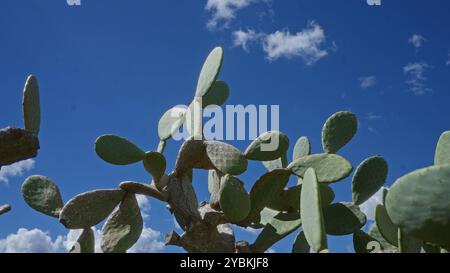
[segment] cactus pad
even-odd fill
[[[145,152],[143,151],[131,142],[121,137],[113,135],[103,135],[96,140],[95,145],[95,150],[98,156],[105,161],[111,164],[118,165],[127,165],[135,163],[142,161],[145,157]]]
[[[330,154],[317,154],[315,155],[311,155],[300,158],[291,163],[287,168],[292,170],[294,174],[302,178],[308,168],[314,168],[315,172],[317,176],[318,182],[323,183],[331,183],[339,181],[349,176],[353,168],[350,162],[349,162],[344,158],[338,155]]]
[[[442,246],[450,246],[450,165],[444,165],[442,166],[435,166],[415,171],[397,180],[394,185],[390,189],[386,199],[386,208],[390,217],[395,224],[404,231],[421,240],[427,242]]]
[[[276,131],[271,131],[263,134],[257,138],[252,142],[244,153],[247,159],[251,160],[262,161],[268,161],[275,160],[285,155],[289,147],[289,141],[288,137],[284,134],[280,132]]]
[[[309,139],[306,137],[302,137],[298,139],[294,147],[293,156],[293,161],[294,161],[300,158],[311,154],[311,145]]]
[[[78,195],[71,199],[63,208],[60,213],[59,218],[60,222],[68,229],[82,229],[91,227],[97,225],[107,217],[121,201],[125,194],[125,191],[113,189],[115,190],[96,190]]]
[[[25,129],[26,130],[33,133],[33,134],[38,135],[40,128],[40,100],[38,82],[35,76],[31,75],[27,78],[23,92],[23,115],[24,119]]]
[[[92,228],[87,228],[82,230],[82,232],[77,240],[76,245],[75,244],[69,252],[70,253],[95,253],[95,237]]]
[[[196,90],[195,97],[200,98],[204,96],[208,93],[215,82],[218,76],[222,65],[224,53],[222,47],[216,47],[209,55],[206,60],[201,70]]]
[[[217,169],[224,174],[237,175],[244,173],[247,169],[248,162],[242,153],[236,148],[228,144],[216,141],[206,141],[206,152],[210,160]]]
[[[305,173],[300,201],[301,203],[300,207],[301,207],[300,211],[302,222],[303,231],[307,241],[313,251],[317,253],[328,248],[327,244],[327,240],[322,207],[319,184],[314,169],[309,168]]]
[[[292,250],[292,253],[310,253],[310,247],[306,239],[303,231],[302,231],[298,233],[294,242]]]
[[[202,99],[202,104],[203,108],[205,108],[213,106],[220,106],[224,104],[228,98],[229,96],[229,88],[225,81],[216,81],[213,85],[211,89]]]
[[[365,202],[381,188],[385,183],[388,173],[388,166],[387,162],[383,158],[379,156],[375,156],[365,160],[358,167],[353,177],[352,184],[352,198],[355,205],[360,205]]]
[[[450,164],[450,131],[447,131],[442,134],[437,145],[435,155],[435,165],[441,165]]]
[[[249,195],[245,189],[243,183],[237,179],[229,175],[226,175],[222,177],[220,184],[219,197],[219,201],[220,207],[224,213],[226,217],[230,222],[235,223],[239,222],[245,219],[248,215],[250,211],[250,199]]]
[[[375,219],[377,227],[380,233],[384,238],[384,239],[392,245],[397,246],[398,246],[398,227],[393,223],[386,210],[385,206],[381,205],[378,205],[375,210]]]
[[[381,246],[381,244],[378,240],[361,230],[357,230],[353,235],[353,242],[355,253],[369,253],[372,249],[369,247],[378,245]]]
[[[130,193],[127,193],[119,207],[109,218],[103,227],[102,232],[101,249],[106,253],[124,253],[136,243],[142,233],[143,227],[143,221],[139,207],[135,195]]]
[[[166,168],[166,160],[164,156],[161,153],[157,152],[147,152],[143,161],[144,168],[151,174],[155,182],[160,180],[162,176],[164,176]]]
[[[349,235],[361,229],[365,225],[367,220],[365,215],[360,211],[359,207],[354,205],[351,203],[342,202],[340,203],[333,204],[323,209],[323,214],[325,222],[325,226],[327,234],[337,236]]]
[[[185,121],[187,109],[182,107],[173,107],[164,114],[159,121],[158,126],[158,134],[161,141],[165,141],[172,137],[172,135],[178,131]]]
[[[60,212],[64,205],[58,186],[54,183],[47,177],[41,176],[32,176],[27,178],[23,184],[21,189],[23,197],[27,204],[32,208],[44,214],[54,217],[58,218]]]
[[[328,119],[323,128],[322,133],[322,141],[324,152],[330,154],[335,154],[353,138],[357,131],[358,127],[358,122],[356,117],[354,113],[348,112],[338,112],[333,115]]]

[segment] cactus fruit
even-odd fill
[[[57,186],[48,177],[32,176],[23,183],[22,190],[25,201],[33,209],[58,219],[67,229],[82,229],[83,231],[71,252],[94,253],[95,238],[91,228],[105,220],[101,236],[101,247],[104,252],[126,252],[138,241],[143,229],[143,218],[136,199],[137,193],[149,196],[166,203],[169,210],[184,232],[180,235],[173,231],[166,236],[166,244],[180,247],[189,252],[263,252],[290,234],[296,232],[297,236],[291,251],[295,253],[330,253],[326,236],[353,235],[354,248],[357,253],[380,252],[417,252],[421,249],[448,249],[450,245],[450,205],[448,197],[450,187],[449,132],[443,134],[436,149],[436,166],[413,172],[399,179],[389,191],[383,189],[383,204],[376,209],[376,223],[368,234],[361,230],[366,223],[367,218],[358,206],[366,201],[385,184],[388,171],[387,162],[380,156],[371,157],[361,163],[354,173],[352,181],[352,202],[334,202],[335,194],[330,184],[344,180],[353,172],[352,164],[338,153],[356,134],[358,127],[356,116],[349,112],[338,112],[327,120],[322,131],[323,154],[312,154],[311,143],[307,137],[299,137],[293,149],[292,162],[288,162],[289,139],[285,134],[275,131],[265,133],[253,140],[244,153],[235,147],[219,141],[204,140],[200,119],[203,115],[191,115],[192,109],[201,114],[204,108],[221,106],[229,97],[229,87],[225,82],[217,80],[223,61],[223,49],[215,48],[209,55],[202,68],[193,100],[189,107],[175,107],[164,113],[158,124],[159,145],[155,152],[146,152],[126,139],[111,135],[103,135],[96,140],[95,151],[106,162],[117,165],[126,165],[140,162],[153,179],[152,183],[122,182],[117,189],[91,191],[76,196],[64,204]],[[0,165],[36,155],[38,147],[37,134],[39,130],[39,101],[37,82],[33,76],[27,80],[24,95],[24,117],[26,130],[12,129],[0,130]],[[184,124],[192,136],[181,144],[173,172],[168,172],[166,158],[163,154],[168,141]],[[248,160],[260,161],[268,169],[251,186],[249,194],[237,176],[246,172],[249,165]],[[208,186],[211,201],[199,203],[194,186],[194,169],[209,171]],[[262,231],[254,242],[237,241],[232,226],[252,228]],[[298,178],[298,185],[288,185],[292,174]],[[0,207],[0,215],[9,208]]]
[[[352,197],[354,205],[360,205],[368,200],[372,196],[385,184],[388,173],[388,164],[383,158],[379,156],[375,156],[365,160],[357,168],[353,177],[352,184]]]
[[[22,191],[23,197],[27,204],[32,208],[44,214],[57,218],[59,218],[59,214],[64,205],[61,195],[60,191],[57,185],[50,180],[50,178],[42,176],[31,176],[26,179],[22,186]]]
[[[314,169],[310,168],[305,172],[301,197],[300,213],[302,221],[303,232],[305,233],[305,237],[312,250],[317,253],[328,248],[324,219],[322,208],[319,184]]]

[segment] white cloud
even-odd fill
[[[141,236],[134,246],[127,252],[132,253],[156,253],[163,252],[165,245],[160,239],[162,238],[161,233],[150,228],[144,228],[142,232]]]
[[[327,51],[321,48],[326,39],[324,31],[319,25],[312,21],[305,29],[300,32],[293,34],[286,30],[282,31],[277,31],[264,37],[263,48],[266,54],[267,59],[273,61],[283,57],[287,58],[300,57],[304,60],[307,65],[311,65],[315,63],[319,60],[328,55]]]
[[[208,0],[205,8],[207,11],[212,13],[212,18],[207,22],[207,26],[209,30],[214,30],[218,28],[219,24],[223,23],[223,27],[227,27],[231,20],[235,19],[237,11],[241,10],[241,9],[245,8],[251,4],[261,0]]]
[[[30,230],[23,228],[19,228],[17,233],[8,235],[5,239],[0,239],[0,253],[56,253],[63,252],[63,244],[64,238],[61,236],[59,236],[53,241],[48,232],[43,231],[38,229],[34,229]]]
[[[372,87],[376,84],[377,80],[375,76],[367,76],[359,78],[360,86],[362,89],[366,89]]]
[[[146,219],[149,217],[149,213],[151,209],[151,206],[150,201],[148,197],[144,195],[136,195],[136,198],[139,206],[141,210],[142,217],[145,219]]]
[[[412,44],[415,48],[420,48],[426,40],[424,37],[418,34],[415,34],[409,38],[408,43]]]
[[[368,114],[367,112],[366,119],[370,121],[378,120],[382,118],[382,116],[377,114],[374,112],[369,112]]]
[[[448,60],[446,61],[446,65],[449,66],[450,64],[450,52],[449,50],[448,56]]]
[[[35,162],[32,158],[27,160],[21,161],[8,166],[5,166],[1,167],[0,172],[0,184],[3,183],[8,183],[10,178],[17,176],[22,176],[24,172],[30,171],[30,170],[34,168]]]
[[[361,211],[367,216],[367,220],[372,221],[376,220],[375,219],[375,209],[378,205],[383,203],[383,190],[387,188],[383,187],[367,201],[361,205],[360,206]]]
[[[241,47],[247,52],[249,51],[247,46],[251,43],[256,41],[263,36],[264,36],[264,34],[258,33],[251,29],[246,30],[248,31],[239,30],[232,33],[233,37],[233,45],[236,47]]]
[[[426,63],[421,63],[411,63],[405,66],[403,69],[404,74],[410,77],[406,82],[409,86],[409,90],[416,95],[424,95],[431,92],[433,90],[425,85],[427,79],[424,75],[431,66]]]

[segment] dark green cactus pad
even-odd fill
[[[236,148],[228,144],[216,141],[206,141],[206,152],[210,160],[217,169],[224,174],[237,175],[244,173],[247,169],[248,164],[247,160],[241,152]]]
[[[386,241],[383,236],[380,232],[376,224],[373,224],[369,231],[369,235],[374,238],[381,244],[380,247],[382,249],[396,249],[396,246],[393,245]]]
[[[311,154],[311,144],[308,138],[306,137],[302,137],[298,139],[294,147],[293,154],[293,161],[294,161],[300,158]]]
[[[377,239],[373,237],[361,230],[357,230],[353,235],[353,242],[355,253],[369,253],[374,249],[370,248],[377,245],[381,247],[381,244]]]
[[[143,221],[135,194],[127,193],[124,198],[119,207],[109,218],[103,227],[102,232],[101,247],[104,253],[124,253],[138,241],[143,229]]]
[[[450,164],[450,131],[447,131],[442,134],[437,145],[435,155],[435,165],[443,165]]]
[[[40,128],[40,98],[39,91],[38,82],[35,76],[31,75],[27,78],[23,92],[23,113],[25,129],[26,130],[33,133],[33,134],[38,135]]]
[[[450,165],[444,165],[442,166],[435,166],[415,171],[397,180],[390,189],[386,199],[386,208],[390,217],[395,224],[405,232],[423,241],[437,245],[444,246],[450,246]]]
[[[173,134],[177,132],[181,127],[185,121],[186,117],[187,109],[180,107],[173,107],[164,114],[159,121],[158,126],[158,133],[160,140],[165,141],[171,138]]]
[[[322,205],[319,185],[317,179],[314,169],[311,168],[306,171],[302,187],[300,202],[301,202],[300,209],[303,231],[308,243],[313,251],[317,253],[328,248],[327,243],[327,239],[323,214],[322,209]]]
[[[224,213],[227,219],[232,223],[237,223],[245,219],[248,215],[250,211],[250,197],[244,187],[243,183],[239,180],[229,175],[226,175],[222,177],[220,184],[219,197],[219,201],[220,207]]]
[[[325,222],[325,226],[327,234],[337,236],[349,235],[361,229],[366,223],[367,219],[364,213],[361,212],[358,206],[356,206],[351,203],[342,202],[330,205],[323,209],[323,214]]]
[[[200,98],[206,95],[210,90],[214,83],[215,83],[220,72],[221,66],[222,66],[224,53],[222,47],[215,47],[209,55],[204,63],[199,77],[195,95],[195,97]]]
[[[125,195],[125,191],[113,189],[114,190],[96,190],[78,195],[71,199],[62,209],[59,216],[59,220],[67,229],[82,229],[91,227],[97,225],[107,217],[121,201]]]
[[[379,190],[385,183],[388,173],[388,165],[386,161],[382,157],[378,156],[374,156],[363,161],[357,168],[353,177],[352,184],[352,198],[355,205],[360,205],[365,202]]]
[[[392,245],[397,246],[398,246],[398,226],[395,225],[392,221],[388,214],[384,205],[378,205],[375,210],[375,219],[377,227],[380,233],[384,238],[384,239]]]
[[[21,129],[12,127],[8,127],[0,130],[0,167],[9,165],[27,159],[36,157],[38,153],[40,147],[38,137],[34,134],[28,131]]]
[[[262,231],[257,238],[252,246],[251,246],[254,251],[259,253],[263,253],[268,250],[271,246],[284,238],[296,230],[301,226],[302,222],[300,218],[298,213],[279,213],[271,219],[269,223],[267,223]]]
[[[284,211],[291,212],[300,210],[300,201],[301,191],[302,185],[298,185],[287,189],[284,189],[278,197],[273,199],[271,203],[268,206],[269,208],[280,211]],[[322,207],[325,207],[332,203],[335,198],[335,195],[332,189],[326,184],[319,184],[320,190],[322,204]]]
[[[292,253],[310,253],[310,246],[309,246],[303,231],[302,231],[298,233],[294,242],[292,250]]]
[[[263,134],[257,138],[252,142],[244,153],[247,159],[251,160],[262,161],[268,161],[275,160],[285,155],[289,147],[289,141],[288,137],[284,134],[280,132],[276,131],[271,131]]]
[[[425,253],[440,253],[440,248],[427,243],[423,243],[422,247],[422,251]]]
[[[400,229],[398,229],[398,248],[400,253],[421,253],[423,242],[404,232]]]
[[[291,169],[293,173],[301,178],[305,175],[305,173],[308,168],[312,168],[315,170],[317,178],[319,183],[333,183],[344,179],[349,176],[353,169],[351,163],[344,158],[338,155],[332,154],[314,154],[316,155],[311,155],[300,158],[291,163],[288,167],[288,169]]]
[[[228,98],[229,96],[229,86],[223,81],[216,81],[213,85],[211,89],[202,99],[202,104],[203,108],[205,108],[209,106],[220,106],[224,104]]]
[[[42,176],[29,176],[24,182],[21,189],[23,197],[26,203],[32,208],[44,214],[57,218],[59,217],[59,214],[64,205],[58,186],[50,180],[50,178]]]
[[[217,172],[216,170],[210,170],[208,174],[208,190],[211,194],[210,199],[210,204],[211,208],[218,210],[220,210],[219,197],[219,193],[221,186],[221,178]]]
[[[98,156],[105,161],[111,164],[118,165],[127,165],[135,163],[142,161],[145,157],[145,152],[143,151],[133,143],[121,137],[113,135],[103,135],[98,138],[95,143],[95,150]]]
[[[357,131],[358,127],[358,122],[356,117],[354,113],[344,111],[336,113],[328,119],[323,128],[322,133],[322,141],[324,152],[330,154],[335,154],[343,147],[353,138]]]
[[[251,210],[248,217],[247,221],[251,222],[255,220],[255,217],[259,216],[260,212],[278,196],[288,183],[290,176],[290,172],[284,169],[278,169],[271,172],[267,173],[258,179],[253,186],[250,192],[251,206]]]
[[[166,161],[165,156],[158,152],[147,152],[143,161],[143,165],[146,171],[150,173],[155,181],[158,181],[164,176],[166,168]]]
[[[83,230],[76,243],[69,252],[70,253],[95,253],[95,237],[92,228],[87,228]]]

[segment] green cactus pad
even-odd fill
[[[337,236],[349,235],[361,229],[366,223],[367,219],[364,213],[361,212],[358,206],[356,206],[351,203],[342,202],[330,205],[323,209],[323,214],[325,222],[325,226],[327,234]]]
[[[263,134],[257,138],[252,142],[244,153],[247,159],[251,160],[262,161],[268,161],[275,160],[285,155],[289,147],[289,141],[288,137],[284,134],[280,132],[276,131],[271,131]]]
[[[119,207],[109,218],[103,227],[102,232],[101,247],[104,253],[124,253],[136,243],[142,233],[143,227],[143,220],[135,194],[127,193]]]
[[[375,238],[366,233],[361,230],[357,230],[353,235],[353,242],[355,253],[369,253],[374,250],[371,248],[373,247],[381,246],[381,243]]]
[[[450,131],[447,131],[442,134],[437,145],[435,155],[435,165],[443,165],[450,164]]]
[[[213,85],[216,81],[220,71],[222,65],[224,53],[222,47],[216,47],[209,55],[206,60],[204,64],[200,73],[196,90],[195,97],[200,98],[204,96],[209,92]]]
[[[222,177],[220,184],[219,197],[219,201],[220,207],[229,221],[233,223],[237,223],[245,219],[248,215],[250,211],[250,199],[249,195],[245,189],[243,183],[239,180],[229,175],[226,175]]]
[[[228,144],[216,141],[206,141],[206,151],[208,156],[210,160],[217,169],[224,174],[237,175],[244,173],[247,169],[248,164],[247,160],[241,152],[236,148]]]
[[[279,213],[271,219],[269,223],[267,223],[262,231],[257,238],[254,243],[251,247],[256,252],[263,253],[268,250],[271,246],[284,238],[296,230],[301,226],[302,222],[300,218],[298,213]]]
[[[314,169],[310,168],[305,172],[304,181],[303,181],[300,201],[301,203],[300,208],[301,206],[300,212],[302,221],[303,231],[308,243],[313,251],[317,253],[328,248],[327,243],[327,239],[322,209],[322,205],[319,185],[317,179]]]
[[[158,134],[161,141],[165,141],[171,138],[173,134],[178,131],[185,121],[186,117],[187,109],[182,107],[173,107],[164,114],[159,121],[158,126]]]
[[[293,253],[310,253],[310,246],[309,246],[303,231],[301,231],[296,237],[296,238],[293,245],[292,252]]]
[[[278,197],[273,199],[271,203],[268,206],[269,208],[280,211],[284,211],[291,212],[300,210],[300,201],[301,191],[302,185],[298,185],[288,189],[284,189]],[[326,184],[319,184],[320,190],[322,204],[322,208],[328,206],[335,199],[335,195],[332,189]]]
[[[400,229],[398,229],[398,248],[400,253],[421,253],[423,242],[404,232]]]
[[[166,161],[165,156],[158,152],[148,152],[148,154],[147,152],[143,161],[143,165],[146,171],[150,173],[155,181],[158,181],[164,176],[166,168]]]
[[[23,114],[25,129],[26,130],[33,133],[33,134],[38,135],[40,128],[40,99],[38,82],[35,76],[31,75],[27,78],[23,92]]]
[[[293,156],[293,161],[294,161],[302,157],[307,156],[311,154],[311,144],[308,138],[306,137],[302,137],[298,139],[294,147]]]
[[[293,173],[301,178],[305,175],[306,170],[309,168],[313,168],[315,171],[317,176],[318,182],[323,183],[333,183],[341,180],[349,176],[353,169],[351,163],[344,158],[338,155],[332,154],[314,154],[316,155],[311,155],[300,158],[291,163],[288,167]]]
[[[220,181],[221,179],[218,174],[216,170],[210,170],[208,173],[208,190],[211,195],[217,188],[220,188]],[[216,186],[219,185],[219,187]]]
[[[352,198],[355,205],[360,205],[365,202],[379,190],[385,183],[388,173],[388,166],[387,162],[383,158],[379,156],[375,156],[365,160],[358,167],[353,177],[352,184]]]
[[[343,147],[353,138],[357,131],[358,127],[358,122],[356,117],[354,113],[348,112],[338,112],[329,118],[325,124],[322,131],[322,141],[324,152],[330,154],[335,154]]]
[[[76,243],[69,252],[70,253],[95,253],[95,237],[92,228],[87,228],[83,230]]]
[[[383,236],[380,232],[376,224],[373,224],[369,231],[369,235],[377,240],[380,244],[380,248],[383,249],[396,249],[396,246],[393,245],[386,241]]]
[[[220,106],[224,104],[228,98],[229,96],[229,88],[225,81],[216,81],[213,85],[210,91],[204,96],[203,95],[202,102],[203,108],[205,108],[213,106]]]
[[[395,224],[405,232],[423,241],[446,247],[450,246],[450,165],[445,165],[441,166],[435,166],[415,171],[397,180],[390,189],[386,199],[386,208],[390,217]]]
[[[278,211],[265,207],[260,213],[260,219],[259,224],[262,226],[264,226],[268,224],[276,215],[280,213],[280,211]]]
[[[384,239],[392,245],[397,246],[398,246],[398,226],[397,226],[393,223],[386,210],[385,206],[381,205],[378,205],[375,210],[375,219],[377,227],[380,233],[384,238]]]
[[[248,217],[247,221],[254,221],[255,219],[266,206],[272,202],[272,200],[278,196],[288,183],[290,176],[290,172],[284,169],[278,169],[271,172],[267,173],[258,179],[253,186],[250,192],[251,206],[251,210]]]
[[[103,135],[98,138],[95,143],[95,150],[98,156],[105,161],[111,164],[118,165],[127,165],[135,163],[142,161],[145,157],[145,152],[131,142],[121,137],[113,135]]]
[[[23,197],[26,203],[32,208],[44,214],[57,218],[59,217],[59,214],[64,205],[58,186],[50,180],[50,178],[42,176],[29,176],[24,182],[21,189]]]
[[[82,229],[91,227],[97,225],[107,217],[121,201],[125,195],[125,191],[113,189],[114,190],[96,190],[78,195],[71,199],[62,209],[59,216],[59,220],[67,229]]]

